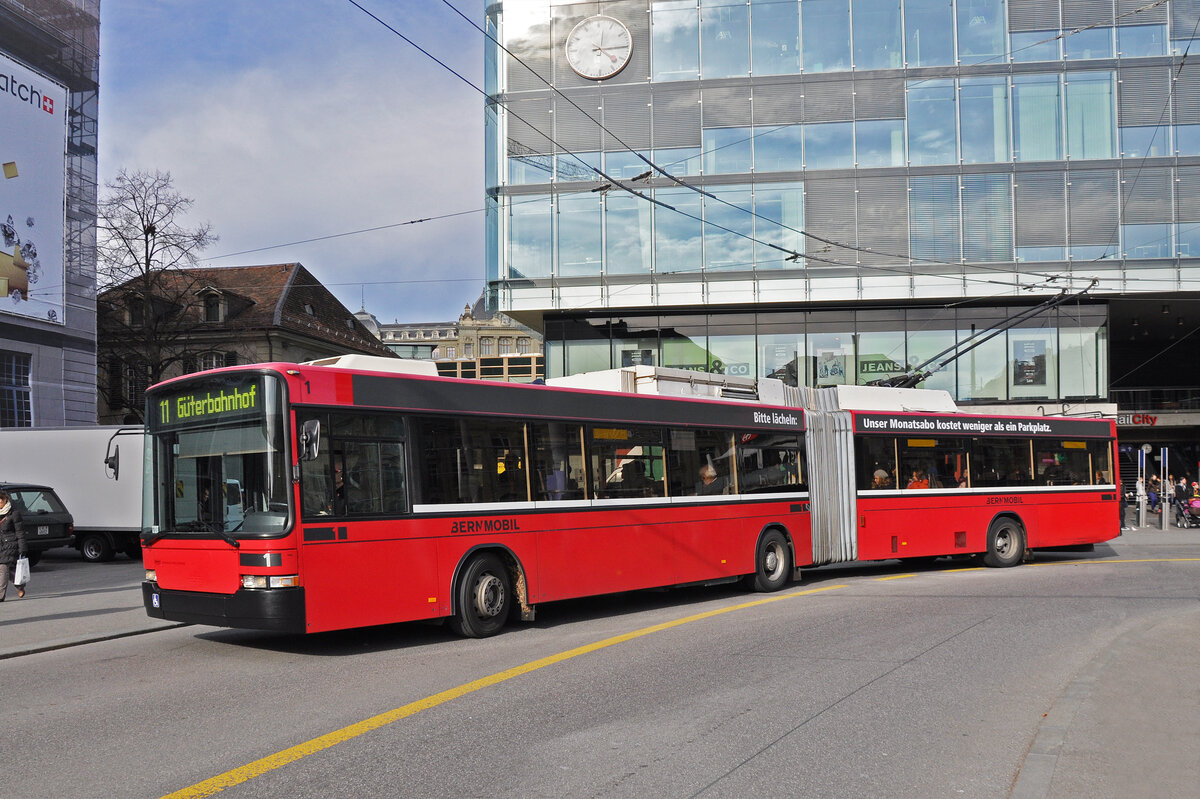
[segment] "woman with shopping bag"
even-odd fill
[[[4,601],[9,581],[15,574],[18,559],[25,559],[27,555],[27,547],[21,514],[12,504],[10,496],[5,491],[0,491],[0,601]],[[25,593],[24,582],[17,584],[18,598],[23,597]]]

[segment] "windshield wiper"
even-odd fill
[[[211,532],[236,549],[240,549],[240,541],[227,533],[220,527],[212,523],[197,521],[178,525],[177,532]],[[159,532],[141,536],[141,540],[144,546],[150,545],[166,536],[168,532]]]
[[[240,541],[227,533],[222,529],[213,529],[212,532],[216,533],[216,535],[236,549],[240,549]]]

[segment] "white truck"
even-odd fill
[[[75,546],[87,561],[107,561],[120,551],[132,558],[140,558],[140,543],[145,437],[144,427],[92,426],[43,428],[0,428],[0,480],[36,483],[52,487],[74,517]]]

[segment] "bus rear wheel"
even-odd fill
[[[457,588],[455,611],[450,623],[452,630],[465,637],[480,638],[496,635],[503,627],[512,608],[512,587],[508,571],[501,559],[494,554],[486,553],[474,557],[465,568]]]
[[[757,592],[773,592],[782,589],[788,582],[792,568],[792,560],[790,550],[785,536],[777,530],[771,530],[762,537],[758,545],[755,558],[756,571],[746,578],[747,587]]]
[[[983,558],[984,565],[991,567],[1009,567],[1017,565],[1021,561],[1025,550],[1025,535],[1022,525],[1017,520],[1010,517],[1003,517],[994,520],[989,528],[987,538],[987,550]]]

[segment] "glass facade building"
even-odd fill
[[[1097,281],[1087,296],[998,335],[925,383],[971,402],[1109,399],[1113,303],[1128,297],[1185,299],[1200,288],[1200,63],[1187,55],[1200,34],[1200,0],[705,0],[613,0],[602,2],[507,0],[489,5],[486,123],[488,283],[497,308],[544,330],[549,376],[639,362],[782,378],[803,385],[863,382],[898,373],[1064,289],[1076,292]],[[599,81],[574,71],[565,51],[577,25],[598,15],[619,21],[633,42],[624,67]]]

